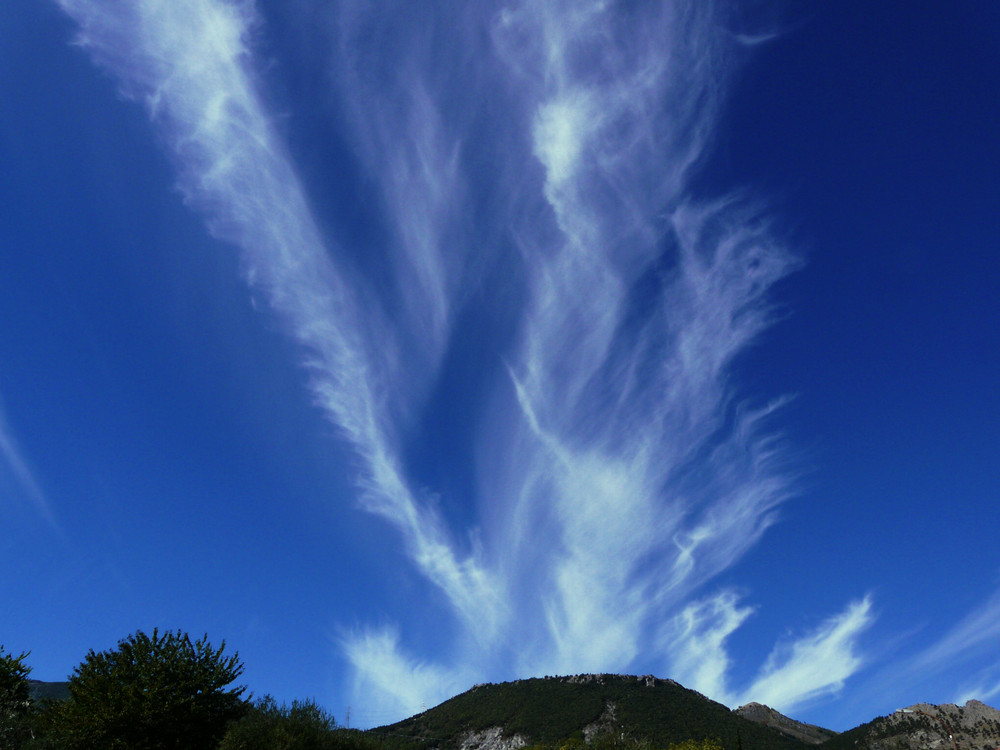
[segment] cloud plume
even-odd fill
[[[939,676],[951,672],[960,672],[965,683],[973,682],[973,686],[966,687],[957,698],[948,697],[958,703],[962,703],[971,698],[988,700],[1000,693],[1000,660],[996,656],[1000,648],[1000,591],[995,591],[991,597],[964,615],[961,620],[942,636],[920,652],[907,663],[886,673],[886,679],[898,684],[906,684],[916,675],[930,675]]]
[[[871,601],[867,598],[849,604],[843,612],[827,620],[806,634],[780,642],[767,658],[750,684],[738,689],[733,687],[729,671],[732,660],[726,645],[727,640],[754,612],[753,608],[740,605],[740,597],[733,591],[724,591],[716,595],[689,604],[671,621],[665,632],[664,646],[671,658],[672,674],[682,683],[734,706],[756,701],[786,712],[793,711],[816,699],[840,690],[846,680],[862,666],[863,660],[857,640],[872,623]]]
[[[330,89],[346,119],[350,147],[377,189],[384,244],[363,250],[380,259],[380,279],[351,259],[360,252],[319,229],[305,187],[265,104],[251,41],[264,24],[250,1],[140,0],[133,3],[57,0],[79,26],[78,43],[115,77],[127,97],[143,103],[176,164],[181,192],[218,237],[240,248],[247,276],[300,346],[314,399],[360,459],[358,503],[395,526],[411,562],[448,602],[454,643],[433,662],[410,656],[405,627],[353,632],[341,640],[358,685],[401,714],[417,710],[416,699],[462,687],[465,681],[561,672],[672,668],[714,695],[730,697],[724,641],[753,611],[727,592],[705,598],[703,588],[757,543],[792,490],[792,475],[769,420],[782,403],[748,404],[731,382],[731,364],[773,320],[768,290],[799,264],[775,237],[763,209],[746,196],[696,197],[691,182],[710,142],[732,65],[721,10],[700,2],[618,4],[606,1],[441,5],[342,2],[330,27]],[[411,448],[433,394],[456,377],[450,362],[462,355],[489,363],[477,407],[461,435],[476,444],[475,497],[441,497],[414,478]],[[866,599],[772,656],[749,691],[789,707],[837,686],[859,666],[853,641],[871,617]],[[484,319],[475,352],[463,351],[457,329]],[[458,529],[441,507],[465,507],[476,524]],[[830,669],[825,679],[810,677],[804,664],[818,658]],[[683,649],[663,645],[670,627],[682,634]]]
[[[812,632],[787,644],[780,644],[771,654],[762,668],[760,675],[737,702],[742,703],[752,700],[776,707],[783,711],[791,711],[812,700],[842,688],[846,679],[860,668],[863,660],[857,646],[857,639],[872,623],[871,601],[867,598],[849,604],[845,611],[823,623]]]
[[[14,435],[7,421],[2,402],[0,400],[0,470],[6,469],[13,477],[21,494],[30,502],[35,509],[49,524],[58,529],[57,523],[48,500],[33,472],[24,456]]]
[[[305,365],[318,406],[338,425],[363,459],[365,467],[360,478],[364,506],[398,526],[419,568],[446,593],[457,611],[469,619],[498,602],[490,576],[469,559],[459,559],[432,507],[419,504],[399,471],[390,413],[405,380],[399,374],[395,335],[369,297],[362,308],[355,292],[362,279],[348,279],[334,264],[288,156],[259,97],[248,43],[258,19],[251,3],[151,0],[112,7],[88,0],[65,0],[59,4],[80,24],[78,42],[118,78],[124,95],[144,102],[177,163],[181,189],[187,201],[203,212],[214,234],[241,247],[249,284],[265,292],[271,305],[306,352]]]

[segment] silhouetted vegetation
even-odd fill
[[[375,750],[375,744],[360,732],[338,728],[333,717],[312,701],[294,701],[291,706],[279,705],[272,697],[268,696],[254,703],[245,716],[230,725],[219,746],[219,750]]]
[[[31,670],[25,663],[28,654],[22,653],[17,656],[7,653],[0,644],[0,748],[16,748],[20,745],[28,732],[28,721],[33,705],[30,695],[28,676]]]
[[[242,697],[245,687],[229,687],[244,671],[237,655],[224,656],[225,644],[213,649],[206,637],[195,642],[179,631],[161,634],[155,629],[151,637],[141,631],[120,641],[116,648],[103,652],[90,651],[70,677],[69,698],[49,705],[34,726],[35,747],[65,748],[69,750],[162,750],[177,748],[196,750],[215,750],[229,725],[246,713],[247,707]]]
[[[491,732],[531,750],[797,750],[815,746],[826,750],[856,750],[877,745],[895,750],[908,750],[918,737],[939,734],[941,729],[924,716],[883,717],[836,736],[818,746],[784,735],[770,726],[748,719],[668,679],[609,675],[527,679],[510,683],[480,685],[429,710],[394,725],[363,731],[339,728],[333,717],[311,699],[281,706],[269,696],[253,701],[244,699],[245,687],[233,686],[245,669],[237,654],[224,655],[225,643],[214,649],[205,637],[195,642],[180,631],[161,634],[155,629],[151,637],[140,631],[120,641],[115,649],[99,653],[91,650],[66,683],[39,683],[28,679],[27,653],[13,656],[0,645],[0,750],[341,750],[455,750],[474,733]],[[989,729],[996,721],[983,717],[974,726]]]
[[[0,750],[265,750],[384,750],[386,743],[358,732],[337,727],[333,717],[312,701],[294,701],[291,706],[280,706],[270,696],[251,702],[242,697],[247,688],[233,685],[245,670],[237,654],[224,655],[225,643],[215,649],[205,636],[196,642],[180,631],[161,634],[155,629],[151,636],[140,631],[120,641],[116,648],[103,652],[90,651],[73,672],[68,683],[30,683],[26,655],[10,656],[0,645]]]

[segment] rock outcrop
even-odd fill
[[[527,745],[526,739],[520,735],[505,736],[501,727],[492,727],[481,731],[469,731],[460,738],[459,745],[460,750],[519,750]]]

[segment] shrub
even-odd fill
[[[279,706],[272,697],[268,696],[256,702],[246,716],[230,726],[219,746],[219,750],[349,750],[369,745],[358,733],[337,729],[334,718],[312,701],[294,701],[291,706],[283,705]]]
[[[724,750],[718,740],[706,739],[699,742],[692,739],[679,743],[671,744],[668,750]]]

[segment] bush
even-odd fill
[[[28,730],[27,722],[32,709],[28,677],[31,669],[23,663],[29,654],[23,653],[16,657],[7,653],[0,644],[0,748],[16,748],[20,746]]]
[[[245,687],[228,688],[244,671],[237,655],[223,657],[224,643],[216,650],[209,644],[206,636],[195,642],[180,631],[160,635],[155,628],[151,637],[141,631],[120,641],[115,649],[99,653],[91,650],[71,676],[69,686],[70,698],[52,711],[51,731],[69,748],[112,750],[162,750],[181,748],[188,750],[215,750],[228,725],[246,714],[246,705],[242,697]]]
[[[718,740],[708,739],[700,741],[691,740],[687,740],[681,743],[671,744],[668,750],[724,750]]]
[[[239,721],[230,726],[219,746],[219,750],[345,750],[363,745],[362,738],[345,730],[338,730],[333,717],[312,701],[294,701],[290,706],[278,705],[272,697],[268,696],[254,704],[253,708]]]

